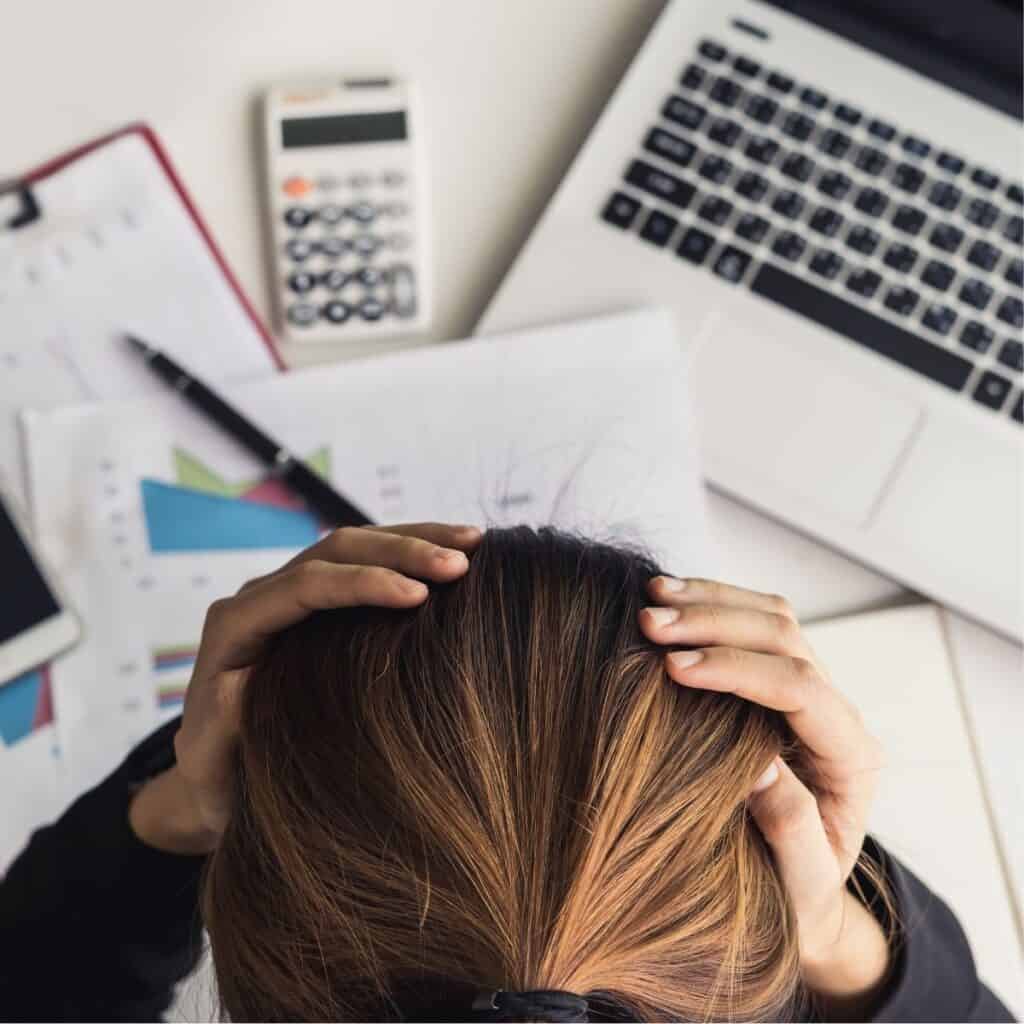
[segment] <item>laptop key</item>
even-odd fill
[[[790,92],[794,87],[794,83],[793,79],[778,72],[772,72],[767,75],[766,81],[767,85],[778,92],[785,94]]]
[[[834,279],[839,273],[843,265],[843,261],[841,257],[831,250],[819,247],[813,254],[809,263],[809,269],[813,272],[820,275],[829,280]]]
[[[943,292],[947,290],[955,277],[955,270],[947,264],[936,260],[931,260],[925,266],[921,273],[921,280],[931,287]]]
[[[753,77],[760,73],[761,68],[760,64],[753,60],[744,56],[737,56],[732,63],[735,71],[747,77]]]
[[[862,118],[862,113],[855,108],[844,103],[838,103],[835,107],[833,112],[835,117],[839,120],[852,126],[858,124]]]
[[[856,167],[867,174],[876,176],[882,172],[888,164],[888,158],[879,150],[871,146],[862,146],[858,151],[854,161]]]
[[[708,94],[713,100],[722,105],[728,107],[734,106],[742,93],[742,88],[732,80],[724,76],[716,79]]]
[[[906,163],[898,163],[893,171],[892,182],[895,187],[912,194],[918,191],[925,178],[924,173],[918,168]]]
[[[690,101],[677,96],[670,96],[665,102],[662,108],[662,116],[693,131],[698,129],[708,113],[704,107]]]
[[[999,410],[1002,406],[1013,385],[1010,380],[991,371],[985,371],[973,393],[973,397],[981,403],[994,410]]]
[[[743,276],[751,260],[751,256],[746,252],[735,247],[729,245],[723,247],[714,263],[713,269],[716,274],[733,283],[738,282]]]
[[[911,135],[906,135],[901,142],[901,145],[904,150],[913,156],[921,158],[927,157],[931,149],[930,145],[922,139]]]
[[[972,170],[970,179],[973,183],[986,190],[991,190],[997,187],[999,183],[999,177],[993,173],[983,168],[977,167]]]
[[[1008,218],[1003,226],[1002,233],[1007,239],[1015,244],[1020,245],[1024,236],[1024,221],[1021,216],[1015,215]]]
[[[798,261],[805,249],[805,242],[800,235],[790,231],[782,231],[776,237],[772,245],[772,250],[776,255],[793,262]]]
[[[909,315],[917,304],[919,297],[917,292],[903,286],[897,286],[890,288],[885,298],[884,303],[887,308],[901,315]]]
[[[766,194],[769,188],[769,183],[765,178],[753,171],[747,171],[742,173],[735,183],[734,187],[736,192],[754,202],[759,202]]]
[[[727,148],[733,146],[742,133],[740,125],[734,121],[727,118],[717,118],[709,124],[707,132],[709,138],[720,145]]]
[[[987,271],[991,270],[999,260],[1001,253],[996,247],[982,240],[975,240],[966,254],[967,261]]]
[[[1024,205],[1024,191],[1019,184],[1012,183],[1007,185],[1006,190],[1006,197],[1018,205]]]
[[[1016,402],[1012,405],[1011,414],[1012,418],[1018,423],[1024,423],[1024,393],[1018,395]]]
[[[927,194],[927,198],[930,203],[946,210],[952,210],[956,208],[962,196],[961,190],[949,182],[937,181],[932,185]]]
[[[789,154],[780,165],[780,171],[787,176],[801,182],[805,182],[809,179],[815,168],[814,162],[803,154],[793,152]]]
[[[735,233],[742,238],[755,244],[760,243],[766,235],[770,225],[768,221],[761,217],[749,212],[745,212],[741,215],[734,228]]]
[[[955,253],[963,240],[964,234],[962,230],[952,224],[941,222],[935,225],[929,237],[931,244],[948,253]]]
[[[732,170],[732,164],[725,158],[712,154],[705,157],[699,168],[700,175],[718,184],[725,183]]]
[[[846,338],[956,391],[962,390],[974,366],[970,361],[897,325],[783,270],[771,264],[761,264],[751,284],[752,291],[841,334]]]
[[[1002,344],[997,356],[1000,363],[1009,368],[1019,373],[1024,371],[1024,343],[1016,339],[1006,339]]]
[[[713,236],[695,227],[691,227],[686,230],[676,248],[677,255],[695,264],[701,264],[714,244]]]
[[[963,214],[968,221],[983,228],[991,227],[995,222],[998,216],[998,208],[986,200],[978,198],[972,198],[968,202]]]
[[[632,223],[642,204],[634,198],[621,192],[615,192],[607,202],[601,214],[603,220],[620,228],[627,229]]]
[[[698,216],[720,226],[728,219],[732,212],[732,204],[719,196],[712,195],[706,197],[698,209]]]
[[[1010,283],[1020,287],[1024,287],[1024,262],[1019,258],[1014,258],[1008,263],[1004,273],[1005,279]]]
[[[917,258],[917,251],[911,247],[901,243],[894,243],[887,250],[884,257],[885,264],[903,273],[909,272]]]
[[[796,219],[803,210],[805,203],[800,193],[792,190],[783,190],[778,192],[772,202],[772,210],[790,219]]]
[[[657,210],[652,210],[648,215],[639,232],[640,237],[658,246],[665,246],[678,224],[677,219]]]
[[[1016,329],[1024,328],[1024,303],[1018,298],[1005,295],[998,306],[996,314],[998,318]]]
[[[962,345],[980,354],[987,352],[994,339],[994,333],[988,328],[977,321],[969,320],[961,330],[959,340]]]
[[[697,151],[696,146],[688,140],[672,134],[659,128],[652,128],[648,133],[644,142],[644,148],[653,153],[682,167],[688,166]]]
[[[815,122],[804,114],[793,111],[786,115],[780,129],[786,134],[799,141],[805,141],[811,134],[815,126]]]
[[[983,311],[987,306],[993,295],[993,289],[979,279],[969,278],[960,286],[959,297],[961,301],[979,310]]]
[[[811,229],[832,238],[843,224],[843,217],[836,211],[828,207],[818,207],[810,218],[809,225]]]
[[[847,175],[837,171],[827,171],[820,176],[817,185],[818,189],[825,194],[837,200],[842,200],[852,187],[852,181]]]
[[[864,225],[856,225],[851,228],[846,238],[846,245],[866,255],[871,255],[876,249],[880,242],[880,235],[870,228]]]
[[[800,94],[800,100],[805,104],[819,110],[824,108],[827,103],[827,97],[821,92],[811,87],[805,87]]]
[[[843,157],[849,149],[852,143],[850,136],[843,132],[836,129],[825,129],[817,141],[818,148],[824,152],[838,159]]]
[[[767,137],[754,135],[749,138],[744,150],[746,156],[763,164],[770,164],[778,152],[780,147],[777,142]]]
[[[867,187],[860,190],[855,202],[856,209],[872,217],[878,217],[883,213],[888,205],[888,198],[879,190],[872,187]]]
[[[757,94],[750,94],[744,108],[747,115],[762,124],[768,124],[772,121],[779,109],[778,103],[769,97]]]
[[[694,186],[641,160],[633,160],[624,176],[626,181],[637,188],[655,195],[669,203],[682,208],[688,206],[695,193]]]
[[[950,174],[955,176],[961,173],[965,166],[965,161],[959,157],[946,151],[940,151],[935,158],[937,165]]]
[[[865,298],[870,298],[874,295],[881,283],[881,277],[875,272],[866,268],[860,268],[851,272],[846,281],[846,288]]]
[[[892,125],[878,119],[871,119],[868,124],[868,132],[874,136],[886,142],[890,141],[896,136],[896,130]]]
[[[957,318],[955,312],[948,306],[939,303],[935,303],[928,306],[921,318],[924,325],[942,336],[948,335]]]
[[[899,230],[911,235],[916,235],[922,228],[926,220],[926,215],[918,209],[907,205],[900,205],[894,214],[891,221],[892,225]]]
[[[690,63],[684,70],[680,77],[680,84],[685,88],[693,90],[699,89],[706,79],[706,72],[698,64]]]
[[[725,47],[713,40],[706,38],[699,43],[698,52],[704,57],[713,62],[720,62],[726,57],[727,51]]]

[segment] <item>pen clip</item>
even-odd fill
[[[37,199],[28,182],[18,179],[11,179],[6,181],[0,181],[0,229],[13,230],[23,227],[41,218],[41,209]]]

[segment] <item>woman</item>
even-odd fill
[[[882,756],[854,708],[831,686],[783,599],[700,580],[673,580],[640,554],[545,530],[418,526],[338,530],[285,567],[210,608],[183,718],[154,734],[107,780],[31,840],[0,889],[0,1004],[10,1017],[141,1019],[159,1015],[200,952],[200,922],[209,930],[223,1008],[234,1020],[748,1020],[752,1019],[1009,1020],[1006,1010],[978,980],[963,933],[947,908],[863,832]]]

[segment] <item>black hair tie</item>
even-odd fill
[[[534,990],[518,992],[498,989],[479,991],[472,1004],[474,1021],[500,1022],[522,1020],[571,1024],[589,1021],[587,1000],[573,993],[559,990]]]

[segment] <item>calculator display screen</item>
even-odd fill
[[[282,147],[291,148],[397,141],[407,138],[406,115],[404,111],[393,112],[334,115],[286,119],[282,121]]]

